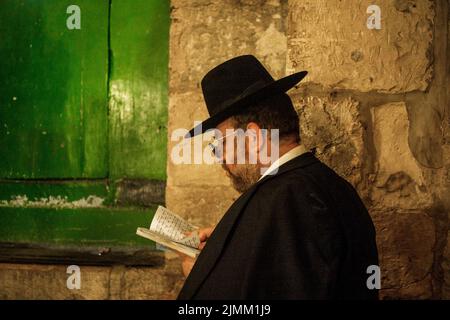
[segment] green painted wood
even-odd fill
[[[0,5],[0,62],[0,147],[2,154],[0,161],[0,178],[28,179],[43,178],[103,178],[107,176],[108,142],[107,101],[108,51],[108,20],[109,0],[77,0],[76,4],[81,8],[81,30],[67,30],[66,21],[69,16],[66,12],[68,6],[75,3],[69,0],[49,1],[23,0],[1,0]]]
[[[15,243],[29,243],[51,245],[67,245],[90,246],[94,245],[109,246],[145,246],[151,248],[155,248],[154,242],[135,235],[136,227],[148,227],[154,214],[156,207],[143,210],[128,208],[97,208],[73,209],[25,208],[0,207],[0,242]]]
[[[25,195],[31,201],[61,196],[71,202],[91,196],[107,199],[106,204],[113,204],[116,191],[116,182],[120,177],[166,179],[166,159],[168,83],[169,0],[136,1],[79,0],[75,2],[63,0],[1,0],[0,6],[0,146],[2,153],[0,162],[0,203]],[[35,244],[50,248],[57,246],[155,247],[154,243],[135,235],[137,226],[148,226],[157,207],[144,210],[136,208],[50,208],[0,206],[0,243]],[[75,4],[81,8],[81,30],[68,30],[66,26],[67,6]]]
[[[104,199],[104,204],[113,195],[109,194],[111,189],[108,185],[106,180],[65,181],[61,181],[57,180],[53,181],[37,181],[33,180],[29,181],[18,180],[14,181],[8,180],[0,181],[0,201],[9,201],[17,199],[27,199],[34,202],[60,198],[60,199],[64,199],[68,202],[79,201],[80,199],[97,198]]]
[[[147,178],[164,180],[166,176],[167,122],[168,96],[168,56],[169,44],[170,4],[168,0],[136,0],[132,1],[111,1],[110,28],[111,67],[110,84],[110,177]]]

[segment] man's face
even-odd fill
[[[223,139],[223,150],[222,155],[223,159],[222,168],[226,171],[227,175],[231,180],[234,188],[238,191],[242,193],[248,190],[253,184],[257,182],[260,177],[260,167],[257,163],[255,164],[249,163],[249,147],[248,138],[246,138],[245,151],[244,151],[237,147],[235,138],[233,135],[225,137],[233,128],[234,131],[233,121],[229,118],[218,125],[216,128],[221,131]],[[227,148],[230,144],[227,145],[227,139],[233,139],[234,159],[228,159],[231,157],[227,157]],[[245,163],[241,164],[237,162],[238,152],[245,152],[246,154],[240,156],[245,156]]]

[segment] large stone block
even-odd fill
[[[157,299],[170,300],[176,298],[181,287],[184,282],[184,278],[181,273],[181,261],[178,259],[173,259],[171,260],[166,260],[167,265],[163,268],[158,269],[144,268],[126,268],[121,275],[120,295],[120,299],[133,299],[131,300],[142,299],[148,300]]]
[[[178,164],[168,163],[168,177],[167,184],[173,186],[179,186],[194,185],[206,187],[212,187],[216,186],[231,187],[230,179],[226,176],[225,171],[217,164],[210,165],[206,164]]]
[[[289,4],[288,35],[288,50],[287,73],[308,69],[310,73],[304,82],[317,83],[334,88],[351,89],[366,92],[370,91],[391,92],[407,92],[415,90],[426,90],[432,78],[432,47],[434,16],[434,2],[427,0],[397,1],[385,0],[375,1],[367,0],[291,0]],[[367,29],[367,21],[370,15],[366,11],[369,5],[377,4],[381,10],[381,29]]]
[[[239,196],[239,193],[230,187],[219,186],[215,187],[207,186],[209,187],[202,186],[188,185],[186,186],[168,186],[166,194],[166,204],[169,209],[182,216],[192,223],[200,227],[204,227],[216,225],[226,211]]]
[[[376,177],[373,184],[372,193],[373,206],[378,207],[404,209],[424,209],[432,206],[433,202],[431,194],[428,191],[421,168],[410,150],[408,141],[409,123],[406,105],[402,102],[397,102],[378,106],[372,109],[373,133],[373,139],[376,152]]]
[[[287,13],[287,2],[276,0],[250,0],[238,1],[234,0],[218,1],[201,0],[197,1],[177,0],[171,2],[172,9],[171,16],[172,20],[170,34],[170,92],[186,92],[197,88],[203,76],[212,68],[222,62],[235,56],[246,54],[253,54],[259,58],[272,73],[274,77],[281,77],[285,71],[286,52],[285,17]]]
[[[450,228],[447,234],[447,243],[443,256],[442,264],[441,266],[444,273],[443,285],[442,290],[442,299],[450,300]]]
[[[443,158],[443,150],[444,136],[442,123],[444,122],[442,116],[445,112],[441,106],[443,103],[435,98],[436,94],[431,92],[436,91],[436,85],[435,82],[429,94],[425,95],[418,93],[406,96],[406,103],[408,111],[408,116],[410,125],[409,132],[409,145],[413,154],[418,162],[424,167],[436,169],[442,168],[444,163]]]
[[[111,268],[107,267],[102,267],[80,266],[80,275],[81,285],[80,289],[67,289],[67,280],[69,276],[66,272],[68,266],[56,265],[40,265],[18,264],[0,264],[0,299],[36,299],[40,300],[55,299],[78,299],[85,300],[108,299],[109,295],[109,273]]]
[[[201,90],[194,90],[189,92],[177,93],[171,92],[169,99],[169,118],[168,122],[169,134],[169,140],[173,130],[180,129],[185,129],[190,130],[193,126],[195,121],[202,121],[209,117],[202,95]]]
[[[226,176],[225,172],[218,163],[210,165],[206,164],[178,164],[168,163],[168,185],[175,186],[179,186],[194,185],[206,187],[212,187],[216,186],[231,187],[230,179]]]
[[[435,230],[433,220],[426,213],[418,212],[401,212],[392,210],[390,211],[372,211],[371,214],[376,228],[382,280],[381,281],[382,293],[390,297],[422,298],[431,296],[431,280],[430,275],[433,262],[433,251],[435,243]],[[408,295],[413,295],[414,291],[416,296],[395,295],[401,291],[409,292]]]
[[[336,100],[328,97],[300,96],[293,96],[293,101],[299,114],[301,132],[300,134],[302,142],[308,149],[314,149],[316,153],[317,157],[350,182],[357,187],[362,178],[362,163],[364,155],[364,129],[361,120],[359,107],[359,103],[353,99],[349,98]]]
[[[50,300],[72,299],[76,300],[137,299],[175,299],[185,280],[181,272],[181,261],[176,254],[168,253],[166,259],[165,266],[157,268],[149,267],[102,266],[96,267],[80,266],[80,289],[68,289],[66,283],[69,276],[66,272],[67,266],[57,265],[10,264],[0,264],[0,299],[27,299]]]
[[[230,182],[220,164],[214,164],[212,152],[207,145],[209,141],[207,135],[199,135],[191,139],[183,140],[180,135],[185,131],[191,129],[194,125],[196,121],[201,121],[208,117],[200,92],[191,92],[180,94],[172,94],[170,98],[169,110],[168,151],[168,155],[167,170],[168,174],[167,185],[184,185],[193,184],[217,186],[215,185],[231,186]],[[191,155],[185,159],[188,161],[183,161],[183,155],[182,149]],[[183,147],[182,143],[187,143]],[[194,162],[198,159],[198,163]]]
[[[400,299],[405,300],[413,300],[432,299],[432,282],[431,275],[428,275],[422,280],[397,288],[390,288],[384,289],[380,291],[380,299],[385,300],[396,300]]]

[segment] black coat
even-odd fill
[[[277,174],[265,176],[237,199],[228,210],[215,229],[198,258],[177,299],[378,299],[378,292],[367,288],[366,282],[370,274],[366,273],[368,265],[378,265],[378,257],[373,223],[365,207],[354,188],[332,170],[308,152],[289,161],[279,167]]]

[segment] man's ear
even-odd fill
[[[246,127],[246,129],[254,143],[256,143],[257,149],[259,153],[261,148],[262,148],[265,141],[262,139],[261,128],[257,123],[253,122],[249,122]]]
[[[249,122],[246,127],[247,133],[249,133],[249,135],[255,142],[259,134],[260,130],[260,128],[258,124],[254,122]]]

